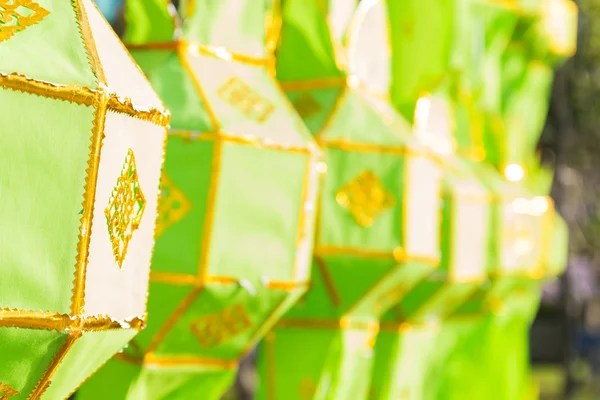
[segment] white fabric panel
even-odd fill
[[[472,281],[486,275],[486,262],[488,251],[487,247],[489,238],[488,215],[490,204],[486,197],[487,191],[475,181],[463,181],[457,183],[454,189],[453,204],[451,219],[451,240],[452,244],[450,266],[453,279],[457,281]]]
[[[429,159],[416,155],[407,155],[405,167],[407,179],[404,183],[407,188],[405,202],[405,235],[404,239],[405,251],[408,256],[439,258],[439,251],[440,211],[441,201],[440,196],[442,172],[439,166]]]
[[[210,56],[201,55],[191,46],[185,55],[213,110],[220,122],[222,131],[242,135],[250,135],[281,144],[303,146],[310,140],[310,136],[303,123],[266,69],[262,67],[251,66],[237,62],[226,61]],[[247,117],[233,105],[226,101],[218,94],[218,90],[229,81],[231,77],[236,77],[242,81],[262,98],[276,107],[265,121],[261,123],[251,118]],[[302,135],[298,132],[306,132],[306,135]]]
[[[110,112],[106,115],[105,134],[100,161],[90,245],[85,288],[85,316],[105,314],[115,319],[121,320],[144,315],[152,250],[154,242],[154,233],[160,177],[165,128],[121,114]],[[133,232],[124,261],[121,269],[115,260],[111,244],[105,211],[122,170],[129,149],[133,150],[141,190],[146,200],[146,205],[139,228]]]
[[[516,198],[505,203],[503,210],[503,224],[501,257],[502,261],[501,266],[505,272],[532,272],[538,267],[540,259],[543,230],[543,216],[539,215],[534,215],[530,214],[531,198]]]
[[[387,9],[384,1],[374,0],[365,0],[359,6],[351,23],[348,33],[348,55],[349,73],[357,77],[374,91],[384,93],[388,92],[390,84],[390,73],[391,55]]]
[[[120,98],[130,98],[136,106],[147,108],[156,108],[163,111],[164,107],[144,75],[130,57],[122,43],[91,0],[82,0],[84,8],[87,13],[99,60],[102,65],[108,87],[111,92],[115,92]]]

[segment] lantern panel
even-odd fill
[[[203,76],[210,74],[210,79],[202,79],[201,83],[203,95],[213,111],[223,132],[236,134],[240,136],[250,136],[267,141],[272,141],[282,146],[305,148],[311,140],[301,120],[295,113],[287,100],[273,83],[273,79],[264,65],[259,64],[255,66],[240,62],[233,62],[223,59],[217,57],[200,54],[198,49],[190,45],[181,55],[185,59],[184,64],[188,63],[190,71],[198,79]]]
[[[211,228],[210,243],[211,249],[204,267],[206,275],[242,277],[251,281],[262,279],[273,281],[285,281],[294,280],[296,272],[283,266],[295,264],[296,248],[304,232],[302,222],[305,218],[304,205],[307,198],[311,167],[311,157],[304,152],[290,153],[277,150],[267,150],[226,142],[221,145],[220,163],[218,174],[219,184],[215,197],[216,204]],[[231,242],[232,230],[234,228],[236,240]],[[243,165],[244,175],[239,174],[241,165]],[[303,177],[300,179],[290,179],[290,177]],[[256,179],[248,179],[249,175]]]
[[[85,315],[108,315],[115,319],[124,320],[135,316],[140,317],[144,314],[150,263],[152,255],[158,196],[158,184],[160,180],[161,164],[165,135],[163,127],[125,115],[109,111],[106,116],[104,131],[104,139],[98,171],[92,230],[86,276]],[[114,160],[123,160],[121,165]]]
[[[69,2],[58,0],[41,0],[30,2],[23,0],[18,0],[12,4],[19,4],[19,12],[32,12],[40,16],[27,23],[25,27],[4,40],[0,35],[0,73],[7,74],[17,72],[33,79],[65,85],[72,84],[93,88],[97,87],[98,80],[92,71],[82,35],[82,19],[85,12],[81,6],[81,1]],[[13,15],[9,15],[7,23],[16,20]],[[80,15],[77,15],[76,7],[78,7]],[[43,12],[44,16],[40,15],[41,10],[47,10]]]
[[[214,140],[203,140],[198,136],[170,134],[167,146],[167,153],[172,157],[167,157],[161,183],[162,191],[159,208],[159,218],[157,222],[157,240],[155,252],[153,258],[153,271],[175,272],[185,274],[198,275],[201,264],[201,245],[205,239],[205,227],[208,207],[212,199],[208,196],[213,176],[211,168],[216,156]]]
[[[138,329],[121,329],[112,331],[96,332],[86,332],[72,344],[68,352],[62,359],[58,368],[52,377],[48,387],[44,393],[43,399],[58,399],[67,398],[73,392],[74,382],[77,386],[93,373],[113,355],[119,351],[123,346],[126,343],[138,333]]]
[[[139,69],[125,49],[122,43],[98,9],[92,0],[81,0],[87,12],[90,28],[93,33],[98,60],[102,67],[101,72],[107,86],[121,97],[134,100],[137,107],[147,108],[162,104],[156,93],[148,83],[145,76]]]
[[[131,54],[143,70],[157,92],[161,94],[161,99],[169,110],[179,110],[173,114],[171,120],[171,126],[183,131],[207,132],[213,130],[207,108],[198,105],[203,104],[191,76],[183,67],[182,62],[176,50],[138,50],[132,49]]]
[[[52,330],[32,329],[15,329],[11,327],[0,327],[0,352],[2,356],[2,365],[0,365],[0,394],[12,400],[25,399],[37,384],[44,372],[51,362],[55,354],[67,338],[69,334]]]
[[[184,300],[192,294],[193,288],[191,285],[180,284],[175,280],[181,276],[174,274],[167,275],[153,271],[151,277],[151,287],[147,306],[149,311],[148,320],[149,322],[145,329],[140,332],[134,340],[135,344],[129,346],[124,350],[127,354],[140,357],[140,351],[149,347],[152,343],[153,339],[176,311],[181,304],[184,304]],[[168,282],[169,278],[176,282]]]
[[[202,359],[223,360],[222,364],[236,360],[242,355],[240,349],[248,349],[254,344],[252,339],[256,332],[268,316],[289,296],[287,292],[279,290],[266,290],[257,286],[253,295],[247,289],[236,284],[229,285],[214,285],[204,289],[199,293],[192,293],[187,299],[192,299],[190,304],[176,321],[167,322],[172,327],[156,347],[154,353],[157,357],[181,355],[195,356]],[[229,299],[227,303],[222,303],[224,297]]]
[[[30,310],[49,310],[64,313],[69,312],[73,276],[76,257],[83,196],[88,160],[94,108],[0,88],[0,117],[4,127],[0,143],[4,153],[0,162],[0,217],[3,222],[0,226],[1,248],[0,262],[9,274],[5,274],[0,281],[0,307]],[[36,110],[32,116],[25,110]]]
[[[330,121],[331,110],[335,108],[338,101],[341,97],[342,93],[345,89],[342,87],[326,88],[311,90],[294,90],[294,84],[286,84],[285,82],[281,85],[287,90],[286,94],[290,101],[293,105],[297,112],[302,118],[305,124],[311,132],[320,132],[327,122]]]
[[[486,279],[488,263],[487,259],[489,250],[491,206],[492,199],[487,190],[475,181],[461,181],[455,183],[449,206],[450,214],[449,240],[450,244],[448,263],[447,267],[451,280],[455,282],[471,282]]]
[[[219,2],[204,2],[190,3],[189,7],[195,7],[184,11],[184,15],[190,17],[184,27],[182,36],[187,40],[219,48],[224,48],[230,51],[260,57],[265,56],[265,27],[264,23],[265,9],[265,1],[258,4],[252,0],[230,0]]]

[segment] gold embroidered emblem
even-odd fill
[[[8,40],[16,33],[24,30],[29,26],[38,23],[50,14],[46,9],[42,8],[39,4],[29,0],[0,0],[0,42]]]
[[[368,227],[372,225],[376,218],[387,209],[393,206],[394,202],[394,197],[388,193],[377,176],[370,171],[365,170],[338,191],[336,195],[336,200],[339,205],[348,210],[358,224],[364,227]]]
[[[217,94],[226,101],[235,107],[248,117],[255,120],[260,123],[264,123],[269,117],[275,109],[275,106],[268,100],[263,97],[243,81],[237,77],[232,77],[217,90]]]
[[[105,211],[108,226],[109,234],[112,245],[115,258],[121,269],[126,255],[128,246],[134,231],[138,229],[145,209],[146,201],[140,187],[133,150],[129,149],[120,175],[114,188],[108,205]]]
[[[191,210],[191,204],[185,195],[172,181],[164,172],[161,178],[161,195],[159,203],[159,214],[156,225],[156,237],[160,236],[165,230],[177,222],[183,219],[187,213]]]
[[[303,93],[293,103],[296,110],[300,116],[304,119],[309,118],[320,112],[322,108],[320,104],[311,93]]]
[[[206,348],[216,347],[235,336],[247,331],[251,326],[251,322],[243,305],[237,304],[214,314],[207,315],[199,318],[192,322],[191,326],[191,330],[197,338],[202,346]]]
[[[9,398],[20,394],[20,392],[19,392],[10,386],[2,383],[0,381],[0,400],[8,400]]]

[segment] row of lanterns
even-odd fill
[[[554,65],[573,53],[577,11],[569,0],[526,1],[508,4],[487,0],[353,1],[331,0],[192,0],[178,4],[149,0],[125,0],[126,42],[132,59],[91,0],[0,0],[0,210],[0,399],[62,399],[78,389],[77,399],[218,399],[233,381],[239,361],[260,341],[258,399],[340,399],[519,398],[528,390],[525,334],[536,309],[542,282],[562,272],[566,255],[566,227],[547,196],[553,172],[540,167],[534,150],[544,121]],[[518,368],[523,382],[497,389]]]

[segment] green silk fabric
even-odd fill
[[[219,399],[235,377],[238,363],[305,291],[309,283],[317,180],[316,165],[320,156],[311,136],[281,91],[270,70],[272,58],[267,52],[265,41],[272,28],[264,25],[267,17],[276,22],[276,10],[272,2],[251,0],[199,0],[182,3],[177,15],[172,4],[143,0],[127,0],[126,5],[128,27],[125,39],[130,40],[132,54],[172,113],[171,128],[167,145],[157,232],[157,241],[152,262],[148,326],[122,354],[109,362],[79,393],[81,399],[110,398],[139,399]],[[175,27],[181,27],[181,36],[175,41]]]

